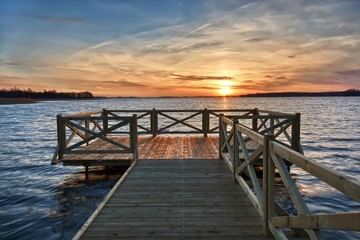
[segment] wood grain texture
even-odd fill
[[[262,221],[255,209],[239,185],[232,182],[231,173],[222,160],[201,160],[139,160],[122,184],[112,196],[102,210],[83,235],[81,239],[93,239],[97,238],[106,239],[208,239],[265,239],[262,235]]]

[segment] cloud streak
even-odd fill
[[[54,23],[73,24],[81,24],[87,22],[86,19],[73,17],[58,17],[43,15],[28,14],[22,13],[18,13],[18,15],[25,17],[34,19],[42,21]]]
[[[204,76],[188,75],[184,75],[172,74],[170,75],[174,77],[174,79],[188,81],[196,81],[213,80],[229,80],[233,79],[232,77],[224,76]]]

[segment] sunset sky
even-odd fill
[[[360,0],[354,0],[268,0],[264,1],[248,0],[121,0],[117,1],[95,0],[80,1],[18,0],[0,0],[0,89],[9,89],[15,86],[21,89],[71,91],[89,91],[98,96],[199,96],[236,95],[261,92],[308,91],[312,92],[345,90],[351,88],[360,88]]]

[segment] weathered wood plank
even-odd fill
[[[138,160],[137,164],[122,184],[112,196],[81,238],[83,239],[119,237],[124,240],[129,237],[142,239],[165,237],[169,239],[176,239],[180,237],[184,239],[262,239],[262,220],[239,185],[233,183],[230,172],[222,160]]]
[[[360,212],[354,212],[350,213],[343,213],[329,214],[311,215],[295,216],[273,217],[272,222],[274,226],[281,227],[288,227],[318,229],[325,229],[355,231],[360,231],[360,224],[359,226],[360,219]]]

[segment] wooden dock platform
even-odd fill
[[[112,195],[93,221],[87,225],[86,231],[81,233],[81,239],[210,239],[265,239],[262,234],[262,220],[242,189],[238,184],[234,184],[231,177],[231,172],[223,161],[224,160],[204,160],[139,160],[130,173]]]
[[[304,156],[300,140],[300,113],[289,114],[257,109],[233,110],[108,110],[57,117],[58,143],[51,163],[56,164],[61,162],[65,165],[85,166],[87,175],[88,166],[130,165],[126,172],[74,238],[80,239],[261,239],[272,237],[279,239],[289,239],[295,233],[300,236],[316,240],[323,239],[320,230],[360,231],[360,212],[345,212],[325,214],[318,214],[311,211],[289,172],[289,166],[293,164],[333,188],[360,203],[360,181],[335,171],[313,159]],[[291,215],[281,208],[276,198],[278,191],[275,186],[280,182],[284,185],[297,214]],[[261,177],[256,173],[260,162],[262,172]]]

